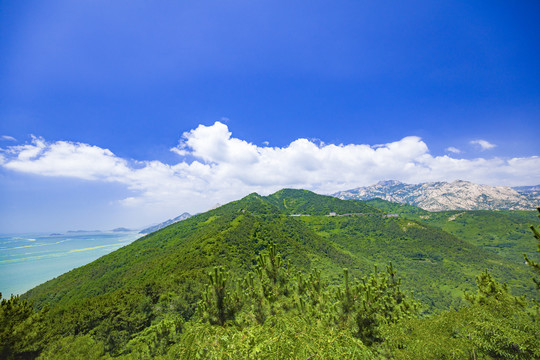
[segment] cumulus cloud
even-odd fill
[[[4,167],[8,169],[47,176],[61,176],[74,177],[89,180],[115,180],[123,178],[130,170],[125,160],[118,158],[109,150],[86,144],[59,141],[48,145],[43,138],[33,137],[30,144],[9,147],[5,154]]]
[[[462,179],[484,184],[501,185],[516,185],[535,184],[540,182],[540,158],[536,156],[510,159],[494,158],[461,159],[449,156],[432,156],[427,145],[420,137],[410,136],[394,142],[375,146],[364,144],[327,144],[306,139],[297,139],[285,147],[259,146],[234,137],[225,124],[218,122],[211,126],[201,125],[183,134],[178,144],[170,150],[180,156],[178,163],[171,165],[156,161],[137,161],[120,158],[109,150],[87,144],[64,141],[50,142],[34,136],[29,144],[12,146],[0,152],[0,166],[15,171],[46,176],[58,176],[124,184],[133,193],[121,202],[126,206],[152,208],[173,208],[191,211],[206,210],[216,203],[224,203],[238,198],[252,192],[267,194],[285,187],[303,188],[322,193],[329,193],[375,183],[382,179],[393,179],[412,183]]]
[[[457,154],[461,153],[461,150],[455,147],[449,147],[445,149],[445,151]]]
[[[476,140],[474,140],[470,141],[470,144],[474,145],[479,146],[482,151],[491,149],[497,146],[485,140],[479,139]]]

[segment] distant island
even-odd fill
[[[135,231],[127,228],[121,227],[117,228],[116,228],[111,231],[116,232],[128,232]]]

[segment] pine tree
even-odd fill
[[[198,312],[203,320],[215,325],[223,326],[230,320],[245,327],[258,326],[266,326],[268,319],[272,319],[272,323],[291,316],[302,320],[309,324],[346,331],[367,345],[382,341],[380,327],[386,324],[395,323],[414,314],[417,308],[417,303],[407,297],[400,289],[401,283],[391,263],[385,272],[378,272],[376,267],[374,273],[359,280],[351,281],[348,269],[344,269],[344,287],[328,288],[321,278],[321,271],[315,268],[308,275],[298,272],[295,279],[291,273],[290,264],[285,268],[274,243],[270,243],[267,251],[259,254],[255,272],[247,275],[242,282],[242,288],[238,287],[235,291],[228,291],[228,276],[221,267],[216,267],[209,275],[209,280],[198,308]],[[240,311],[240,319],[236,319]]]
[[[228,273],[224,272],[223,267],[214,267],[214,269],[208,274],[209,280],[198,306],[198,313],[201,318],[213,324],[224,326],[227,321],[234,321],[237,313],[241,310],[243,303],[238,286],[233,292],[227,289]]]
[[[407,298],[400,288],[401,282],[391,263],[385,273],[380,273],[375,266],[375,271],[372,275],[363,278],[350,286],[348,276],[348,271],[344,269],[345,281],[345,288],[336,290],[336,298],[340,305],[340,312],[337,317],[341,325],[348,324],[352,327],[354,335],[359,338],[367,345],[382,341],[379,332],[379,327],[384,324],[397,322],[416,313],[418,306],[416,302]]]
[[[260,324],[264,323],[267,317],[271,315],[275,315],[281,311],[286,311],[293,307],[291,298],[292,292],[291,266],[289,261],[284,267],[283,259],[278,252],[276,244],[273,242],[268,245],[268,250],[259,254],[257,260],[257,265],[255,268],[255,274],[258,281],[254,283],[250,280],[247,297],[251,300],[253,313],[257,322]]]
[[[43,331],[40,317],[35,315],[32,304],[25,300],[21,300],[19,296],[13,296],[9,299],[2,299],[2,295],[0,292],[0,359],[11,359],[29,357],[34,357],[31,355],[40,350],[31,345],[40,337],[39,332]]]

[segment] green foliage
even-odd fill
[[[395,203],[391,202],[378,198],[373,198],[364,202],[370,205],[387,213],[396,214],[412,219],[420,219],[420,216],[429,216],[431,213],[416,206],[411,205],[407,204]]]
[[[311,359],[375,359],[373,353],[359,340],[349,335],[347,331],[325,326],[320,323],[313,323],[303,318],[292,315],[271,316],[264,323],[242,328],[213,326],[206,323],[191,323],[187,325],[180,342],[173,346],[163,359],[296,359],[300,360]]]
[[[444,312],[429,319],[412,319],[403,321],[399,327],[386,327],[383,332],[388,341],[381,347],[380,351],[390,357],[397,359],[423,358],[430,359],[440,358],[457,359],[540,359],[540,330],[538,322],[534,322],[526,311],[524,299],[512,296],[505,285],[498,284],[489,273],[485,272],[477,277],[478,293],[474,295],[469,295],[468,299],[472,302],[472,306]]]
[[[149,288],[119,290],[109,294],[77,301],[68,305],[64,304],[52,308],[43,315],[42,323],[45,329],[43,336],[45,343],[43,347],[64,337],[72,335],[77,336],[90,335],[92,339],[104,346],[106,351],[112,355],[118,355],[133,336],[151,325],[154,316],[153,309],[157,300]]]
[[[489,272],[486,270],[477,277],[478,294],[465,294],[466,300],[473,304],[485,305],[490,307],[496,311],[506,311],[509,309],[515,310],[516,309],[524,309],[526,305],[525,297],[517,297],[510,294],[507,284],[501,284],[495,281]]]
[[[165,354],[169,351],[170,347],[179,342],[181,338],[182,331],[184,327],[184,323],[182,319],[178,317],[174,318],[165,319],[154,325],[150,326],[140,333],[127,344],[124,357],[139,359],[152,359]]]
[[[319,324],[328,328],[335,328],[361,340],[363,344],[369,345],[383,341],[380,335],[380,329],[382,325],[395,323],[416,313],[417,304],[407,298],[400,288],[400,280],[390,263],[385,273],[375,273],[350,284],[348,270],[344,269],[344,287],[325,288],[320,276],[320,270],[314,269],[307,279],[299,272],[296,281],[290,271],[281,271],[281,256],[277,253],[276,246],[273,242],[266,253],[260,255],[256,269],[256,277],[246,276],[244,297],[236,296],[238,303],[245,302],[249,310],[237,324],[247,328],[262,325],[277,318],[292,317],[300,318],[310,324]],[[198,308],[203,323],[212,318],[206,314],[220,314],[227,301],[207,301],[204,296]],[[208,290],[218,285],[221,293],[225,294],[226,281],[221,269],[216,268],[208,286]],[[222,326],[225,325],[225,321],[209,321]],[[235,320],[233,316],[230,320]]]
[[[0,292],[0,359],[7,359],[30,358],[35,356],[41,350],[40,343],[40,338],[44,332],[42,314],[38,314],[34,313],[32,304],[25,300],[21,300],[19,296],[13,296],[9,299],[3,299]]]
[[[234,320],[237,312],[241,309],[242,304],[238,288],[236,292],[228,291],[226,287],[228,278],[228,274],[225,273],[222,267],[216,267],[208,274],[209,278],[209,281],[199,303],[198,310],[199,316],[204,320],[210,322],[210,324],[215,324],[223,326],[227,321]]]
[[[500,211],[478,210],[471,211],[461,210],[430,212],[411,205],[393,203],[379,199],[373,199],[366,202],[388,213],[397,214],[401,217],[421,222],[441,229],[461,239],[494,253],[519,265],[523,264],[523,253],[531,251],[530,234],[527,228],[530,223],[536,219],[535,211],[507,210]]]
[[[281,212],[289,215],[294,214],[327,215],[332,212],[338,214],[367,213],[374,214],[381,214],[380,210],[363,202],[352,200],[341,200],[331,196],[327,196],[319,195],[307,190],[287,189],[283,189],[265,198],[270,203],[276,206]]]
[[[344,289],[338,288],[336,297],[339,302],[338,322],[352,329],[354,336],[359,338],[367,345],[382,341],[380,330],[381,325],[395,323],[416,313],[418,307],[417,303],[407,298],[400,288],[401,281],[390,263],[386,273],[378,273],[376,267],[374,274],[357,281],[350,287],[348,281],[348,272],[345,270],[345,285]]]
[[[242,282],[238,279],[233,280],[235,287],[228,285],[228,280],[222,268],[216,267],[209,275],[209,282],[201,300],[198,305],[197,312],[202,321],[223,326],[228,322],[247,324],[255,322],[261,324],[265,321],[267,317],[275,315],[284,308],[290,308],[292,300],[286,298],[291,295],[290,268],[289,262],[286,274],[282,270],[282,257],[277,252],[275,243],[271,243],[268,247],[268,251],[260,253],[258,257],[258,263],[255,267],[255,274],[249,273]],[[237,321],[237,315],[243,307],[247,309]]]
[[[486,250],[480,248],[436,228],[413,220],[375,215],[330,217],[324,216],[306,216],[298,219],[324,239],[347,252],[362,262],[359,269],[350,268],[353,275],[365,273],[374,265],[383,265],[391,261],[399,270],[404,279],[403,287],[409,291],[414,291],[415,297],[423,303],[423,311],[428,314],[450,308],[458,308],[463,305],[461,298],[465,292],[475,290],[475,275],[487,268],[498,279],[521,289],[518,293],[531,293],[528,283],[529,273],[523,264],[517,265]]]
[[[524,253],[525,260],[528,265],[532,268],[536,275],[540,275],[540,263],[537,262],[532,260],[525,254]],[[540,232],[532,225],[531,224],[530,228],[538,242],[537,244],[539,253],[540,251]],[[540,279],[536,278],[532,279],[536,285],[538,290],[540,290]],[[540,206],[536,209],[540,212]],[[540,217],[540,215],[537,216]]]
[[[515,313],[510,316],[504,316],[500,313],[494,312],[484,306],[474,305],[474,306],[444,312],[429,319],[416,319],[404,320],[399,326],[387,327],[383,333],[387,340],[378,350],[387,357],[397,359],[528,359],[540,359],[540,343],[538,337],[538,327],[524,313]]]
[[[102,342],[94,340],[90,335],[80,335],[78,336],[68,335],[49,345],[41,354],[37,359],[47,360],[51,359],[60,360],[86,359],[99,360],[104,360],[111,359],[110,355],[105,351],[105,346]]]
[[[268,251],[261,252],[258,257],[258,263],[255,268],[255,278],[251,273],[244,279],[245,297],[247,305],[250,310],[246,317],[252,316],[257,323],[263,324],[267,317],[275,315],[280,308],[288,309],[290,306],[290,299],[286,299],[291,293],[290,272],[291,268],[289,262],[287,267],[286,272],[282,271],[283,262],[281,255],[277,252],[275,243],[270,243],[268,247]]]

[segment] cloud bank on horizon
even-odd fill
[[[532,185],[540,182],[540,156],[504,159],[499,157],[467,159],[448,156],[431,156],[428,146],[419,136],[408,136],[394,142],[380,145],[354,144],[329,144],[301,138],[284,147],[259,146],[234,137],[226,125],[219,121],[210,126],[201,125],[184,133],[177,146],[170,149],[180,157],[178,163],[170,165],[159,161],[140,161],[121,158],[109,150],[88,144],[65,141],[49,142],[42,138],[34,136],[28,144],[8,146],[0,151],[0,166],[8,170],[35,175],[54,177],[68,177],[88,180],[123,184],[132,192],[132,196],[122,199],[124,206],[170,207],[174,204],[188,204],[189,211],[203,211],[218,202],[229,202],[252,192],[267,194],[286,187],[307,189],[320,193],[329,193],[372,184],[383,179],[393,179],[411,183],[431,181],[451,181],[459,179],[490,185]],[[475,140],[470,142],[487,150],[496,146],[484,140]],[[457,155],[457,149],[449,147],[450,151]]]

